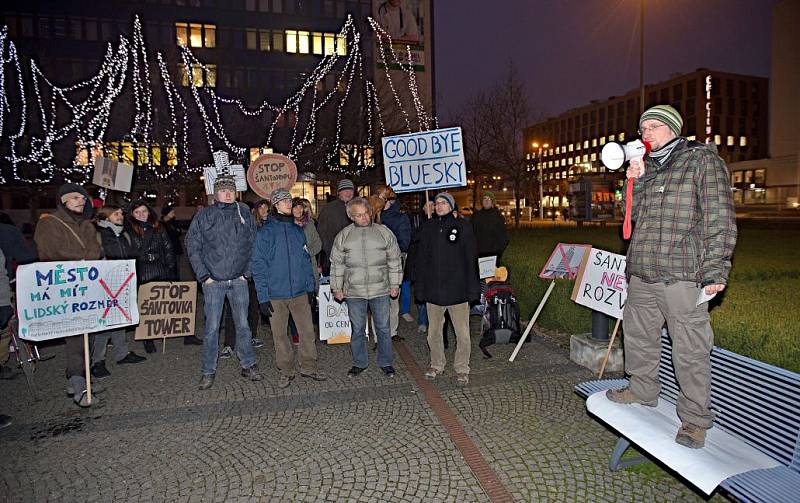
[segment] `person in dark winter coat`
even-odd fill
[[[296,224],[292,211],[292,196],[287,189],[277,189],[271,193],[272,213],[266,223],[258,230],[253,248],[252,267],[261,313],[269,318],[276,356],[276,361],[280,374],[278,384],[280,388],[288,387],[295,376],[294,353],[288,334],[288,320],[290,313],[299,331],[299,359],[300,375],[319,381],[325,380],[326,376],[317,369],[316,338],[310,308],[310,298],[315,292],[315,282],[304,230]]]
[[[58,202],[56,211],[40,219],[36,227],[34,238],[41,261],[97,260],[101,258],[102,252],[95,228],[91,221],[93,210],[90,198],[85,189],[78,185],[69,183],[61,186],[58,191]],[[86,389],[83,343],[83,336],[64,337],[67,366],[65,375],[69,381],[67,391],[78,405],[84,408],[96,403],[96,397],[92,395],[90,404]],[[93,393],[100,393],[102,388],[98,386],[92,386]]]
[[[0,213],[3,217],[0,222],[0,248],[5,256],[6,260],[5,266],[9,278],[14,278],[14,267],[20,265],[31,263],[36,261],[36,255],[32,249],[28,246],[22,233],[5,213]]]
[[[505,219],[496,207],[496,199],[492,192],[488,191],[483,193],[482,202],[482,208],[473,215],[472,220],[472,225],[476,240],[478,257],[482,257],[497,256],[496,264],[499,265],[501,257],[509,242]]]
[[[98,233],[104,258],[108,260],[122,260],[135,258],[130,236],[123,228],[124,218],[122,208],[114,205],[105,205],[98,210],[96,216]],[[96,333],[91,358],[92,363],[91,370],[92,376],[100,380],[111,375],[105,365],[105,360],[108,341],[112,340],[117,364],[133,364],[147,360],[128,349],[127,337],[125,327]]]
[[[400,208],[400,204],[394,191],[389,186],[383,185],[376,192],[378,198],[383,204],[376,222],[384,225],[390,229],[396,238],[401,254],[402,262],[406,261],[411,241],[411,224],[409,218]],[[400,315],[406,322],[413,322],[414,320],[410,313],[410,281],[405,278],[401,284],[400,296],[390,299],[390,331],[392,338],[396,337]]]
[[[337,199],[326,204],[322,209],[319,218],[317,229],[322,241],[322,246],[324,254],[320,260],[323,276],[328,276],[330,269],[330,263],[329,259],[334,240],[336,236],[340,231],[351,223],[346,210],[346,203],[354,197],[355,191],[355,187],[352,181],[348,179],[342,179],[337,186]]]
[[[154,210],[143,200],[136,200],[131,203],[127,223],[136,261],[138,285],[142,285],[156,281],[175,281],[176,257],[169,237],[161,225]],[[144,346],[147,353],[153,353],[157,351],[153,340],[144,340]]]
[[[175,269],[172,276],[178,281],[179,276],[178,261],[178,257],[184,253],[183,247],[181,243],[180,232],[175,223],[175,213],[174,208],[170,205],[165,205],[161,211],[161,225],[169,238],[174,253],[176,257],[175,265]]]
[[[436,217],[424,223],[421,231],[415,275],[417,296],[425,301],[429,319],[428,342],[431,353],[430,369],[424,375],[429,379],[434,379],[443,372],[446,363],[443,344],[442,333],[445,312],[449,312],[456,332],[457,346],[454,364],[457,384],[466,385],[469,381],[470,334],[469,329],[469,302],[479,300],[480,292],[477,269],[477,256],[475,240],[472,228],[466,220],[452,216],[455,205],[453,197],[445,191],[434,198]]]
[[[249,291],[248,282],[252,276],[250,264],[256,227],[254,218],[245,204],[236,202],[236,182],[232,176],[218,176],[214,183],[214,204],[200,211],[193,220],[186,237],[186,251],[197,279],[202,285],[204,300],[205,328],[202,362],[202,375],[198,387],[202,390],[209,389],[214,382],[219,354],[219,328],[225,298],[229,300],[236,330],[236,351],[241,368],[241,375],[251,381],[261,381],[263,377],[258,370],[255,353],[252,344],[252,333],[248,324]]]

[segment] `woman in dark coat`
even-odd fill
[[[142,285],[153,281],[175,281],[176,257],[169,237],[162,227],[156,214],[144,200],[136,200],[131,203],[127,222],[134,252],[136,259],[138,284]],[[143,345],[148,353],[156,352],[156,347],[152,340],[146,340]]]

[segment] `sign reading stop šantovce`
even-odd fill
[[[287,157],[279,154],[263,154],[257,158],[251,163],[247,172],[247,182],[250,188],[259,196],[266,199],[270,198],[272,191],[279,188],[290,190],[296,181],[297,177],[297,168],[295,163]]]

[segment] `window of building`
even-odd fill
[[[257,30],[253,29],[246,29],[246,48],[249,50],[258,50],[258,37]]]
[[[583,157],[583,162],[588,162],[588,154],[584,154]]]
[[[286,38],[286,45],[285,45],[287,53],[297,53],[298,51],[297,34],[297,30],[286,30],[285,34]]]
[[[100,24],[101,40],[108,41],[112,40],[113,36],[112,24],[110,20],[102,20]]]
[[[612,134],[608,136],[608,141],[615,141],[615,136],[616,135]]]
[[[592,147],[597,147],[598,142],[597,138],[593,138],[592,141]]]
[[[259,49],[262,51],[271,51],[271,38],[269,30],[258,30],[259,40]]]
[[[626,133],[622,132],[620,133],[619,134],[619,141],[621,142],[625,140],[625,134]]]
[[[184,47],[188,46],[200,48],[214,48],[216,45],[216,25],[195,23],[175,22],[176,36],[177,45]]]
[[[275,51],[282,52],[285,50],[284,37],[284,32],[281,30],[272,30],[272,50]]]
[[[763,169],[758,169],[754,170],[754,174],[753,181],[756,185],[762,185],[762,186],[766,184],[766,169],[761,168]]]
[[[583,144],[583,148],[589,148],[589,142],[588,140],[584,140]]]
[[[269,12],[269,4],[270,0],[258,0],[258,5],[259,11],[264,12]]]
[[[687,140],[693,141],[696,140],[696,136],[694,135],[689,135],[691,136],[687,136]]]
[[[318,32],[312,33],[312,53],[316,55],[323,55],[323,34]]]
[[[310,54],[310,33],[307,31],[298,31],[298,52],[301,54]]]
[[[721,135],[717,134],[715,135],[714,136],[714,143],[717,145],[721,145],[722,141],[721,140]]]
[[[740,136],[739,141],[739,146],[742,147],[746,147],[747,145],[747,140],[746,136]]]
[[[272,11],[276,13],[282,13],[283,11],[283,0],[272,0]]]
[[[601,137],[599,140],[599,145],[601,146],[605,145],[606,141],[606,139],[605,137]]]
[[[734,146],[735,142],[734,136],[730,135],[728,135],[726,139],[726,145],[729,146]]]
[[[53,33],[55,38],[66,38],[67,29],[66,28],[66,20],[63,18],[54,18],[53,23]],[[25,18],[23,18],[23,33],[24,31],[24,24]]]
[[[38,20],[38,36],[41,38],[50,38],[50,21],[48,17],[39,17]]]
[[[180,65],[181,81],[182,85],[187,87],[193,85],[196,87],[216,87],[217,70],[217,66],[213,64],[205,65],[205,71],[203,71],[203,66],[199,64],[193,64],[191,67],[191,73],[188,72],[185,65]]]
[[[590,156],[590,161],[596,161],[597,159],[597,155],[596,153],[592,153]]]

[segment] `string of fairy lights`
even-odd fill
[[[211,70],[186,47],[181,47],[179,65],[184,73],[183,94],[171,74],[163,53],[148,51],[139,17],[134,18],[131,36],[121,36],[116,44],[109,43],[99,67],[91,77],[68,86],[58,86],[44,74],[34,59],[28,63],[28,72],[6,27],[0,28],[0,142],[13,180],[31,183],[50,182],[57,174],[84,183],[92,171],[75,156],[69,166],[56,162],[55,149],[59,143],[74,139],[77,150],[88,151],[90,159],[122,140],[128,140],[134,151],[153,143],[169,145],[179,169],[186,173],[198,173],[202,167],[189,164],[191,129],[199,125],[188,117],[194,111],[199,116],[210,160],[214,151],[227,150],[234,159],[247,160],[249,146],[235,144],[223,122],[222,108],[266,134],[265,147],[272,147],[279,127],[291,128],[286,156],[296,160],[311,152],[321,152],[326,170],[357,175],[368,167],[362,164],[355,168],[340,164],[339,159],[346,128],[362,127],[366,137],[365,147],[374,148],[373,140],[388,133],[399,134],[436,127],[437,119],[426,111],[420,96],[410,46],[400,56],[394,51],[390,35],[372,18],[367,18],[375,38],[383,69],[383,78],[390,95],[389,111],[392,117],[402,117],[401,124],[389,127],[381,103],[379,89],[365,71],[362,37],[352,17],[348,15],[336,41],[346,41],[347,51],[334,50],[325,55],[283,104],[272,104],[265,100],[255,107],[247,107],[240,99],[218,95],[214,86],[203,85],[194,78],[199,69],[204,80]],[[121,138],[111,138],[112,112],[126,93],[132,93],[132,118],[129,132]],[[153,156],[145,154],[137,165],[158,179],[165,180],[175,173],[175,167],[164,168]],[[169,117],[164,126],[153,113],[157,106],[154,88],[161,90]],[[354,95],[362,98],[363,106],[352,107],[359,111],[358,120],[345,119],[347,105]],[[400,68],[403,83],[395,84],[390,66]],[[407,108],[398,89],[402,86],[407,89],[411,102]],[[320,116],[332,105],[333,124]],[[0,169],[0,183],[7,183],[4,170]]]

